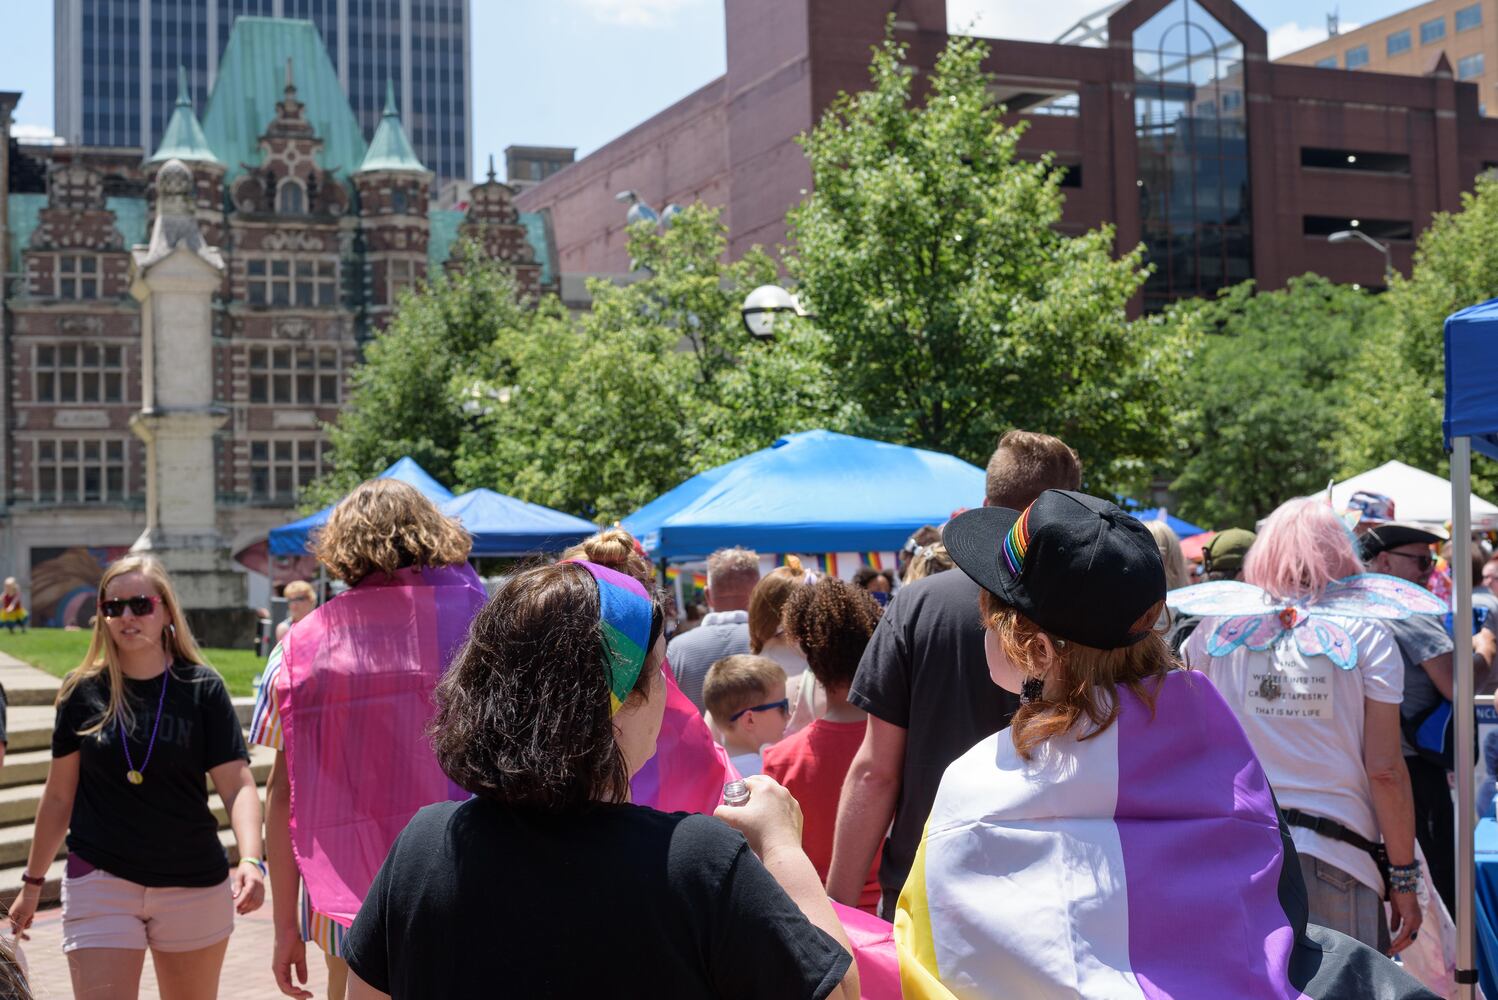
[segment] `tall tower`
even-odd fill
[[[397,110],[393,84],[388,84],[385,110],[362,163],[352,177],[359,195],[359,213],[369,279],[368,314],[371,324],[383,328],[401,292],[426,277],[429,234],[428,202],[432,173],[423,166],[410,145]]]

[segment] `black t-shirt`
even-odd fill
[[[137,786],[127,782],[128,765],[117,725],[107,725],[97,734],[78,736],[102,715],[108,702],[107,674],[81,682],[57,711],[52,744],[53,758],[81,752],[80,772],[67,841],[69,851],[117,877],[151,887],[199,887],[216,885],[228,876],[227,858],[217,835],[218,822],[209,809],[205,775],[213,766],[249,757],[234,707],[220,675],[208,667],[178,662],[166,673],[145,682],[126,678],[126,695],[134,719],[129,731],[130,756],[145,780]],[[167,686],[154,750],[144,763],[164,682]]]
[[[957,568],[906,585],[892,598],[862,657],[849,694],[849,701],[885,722],[907,730],[901,788],[878,876],[888,901],[897,896],[906,880],[945,768],[980,741],[1007,726],[1020,701],[994,684],[988,670],[978,603],[980,587]]]
[[[398,1000],[510,997],[666,997],[825,998],[844,977],[852,958],[827,934],[810,923],[764,868],[741,835],[710,816],[665,813],[634,805],[599,805],[581,814],[551,815],[476,799],[421,809],[397,839],[375,879],[345,944],[344,958],[362,980]]]

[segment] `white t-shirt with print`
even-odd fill
[[[1373,842],[1380,841],[1364,760],[1365,700],[1398,705],[1403,693],[1403,659],[1384,625],[1369,620],[1342,620],[1357,649],[1357,665],[1344,671],[1325,656],[1304,657],[1290,635],[1263,652],[1240,647],[1221,657],[1208,656],[1205,643],[1221,619],[1205,619],[1191,635],[1180,653],[1188,665],[1205,672],[1237,715],[1273,787],[1279,806],[1332,819]],[[1293,825],[1290,832],[1298,851],[1339,867],[1382,895],[1383,881],[1372,858],[1364,850]]]

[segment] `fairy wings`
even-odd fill
[[[1441,615],[1449,610],[1445,602],[1425,588],[1386,574],[1366,573],[1348,576],[1333,582],[1315,599],[1299,601],[1276,599],[1258,586],[1236,581],[1217,581],[1177,589],[1167,594],[1167,604],[1176,612],[1219,619],[1206,637],[1206,651],[1213,656],[1224,656],[1240,646],[1259,652],[1292,635],[1303,656],[1328,656],[1340,669],[1351,670],[1357,663],[1357,646],[1343,623],[1355,619],[1402,620],[1416,614]]]

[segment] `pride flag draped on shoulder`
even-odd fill
[[[1122,689],[1116,723],[1082,741],[1070,735],[1050,740],[1027,762],[1015,750],[1008,729],[986,739],[948,767],[897,910],[895,933],[905,1000],[1086,997],[1137,1000],[1221,997],[1265,998],[1432,997],[1377,953],[1333,931],[1306,927],[1305,891],[1289,840],[1283,836],[1268,781],[1234,715],[1204,675],[1177,670],[1159,680],[1154,708]]]

